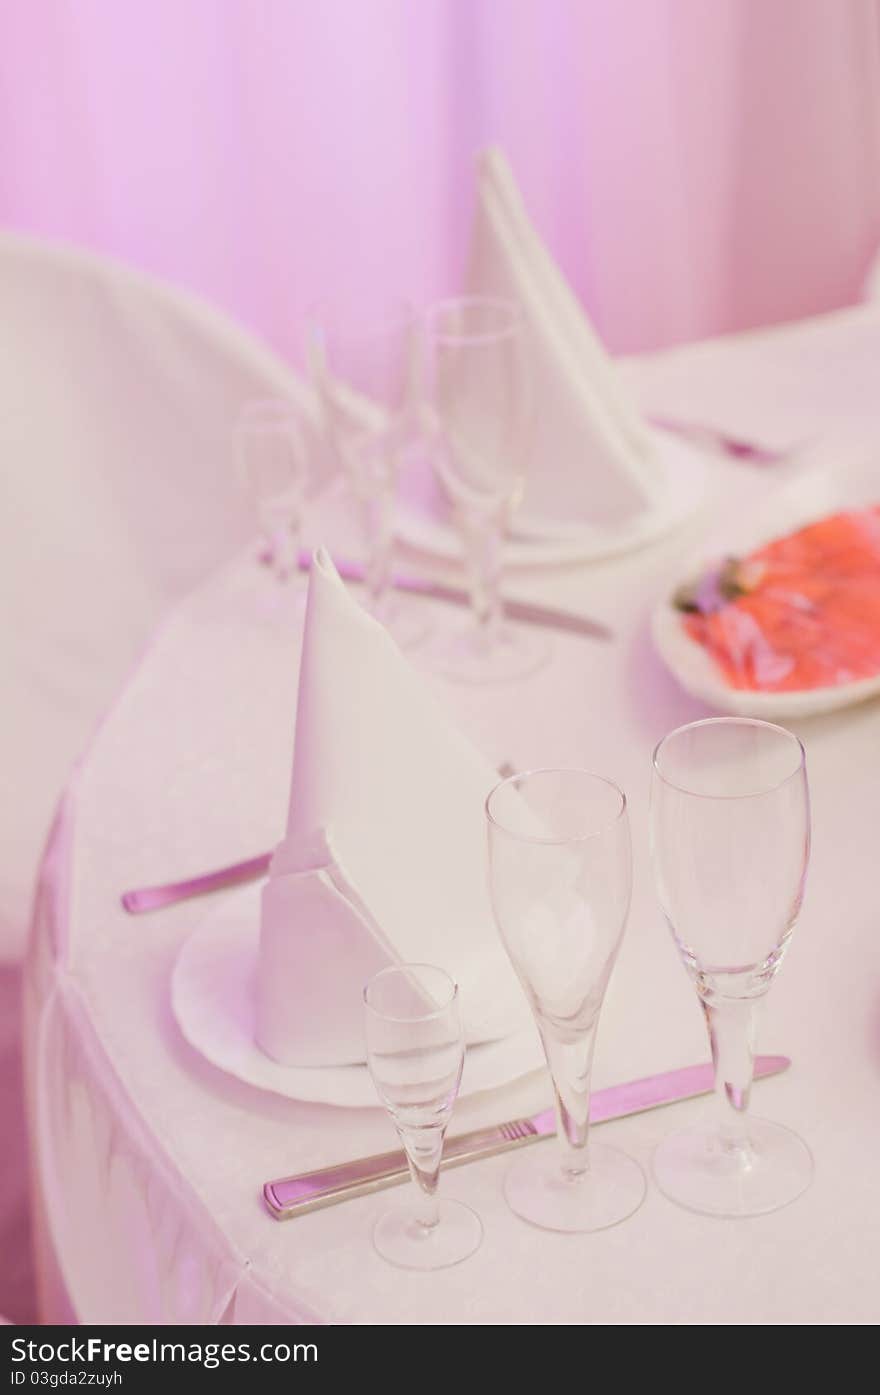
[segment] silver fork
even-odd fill
[[[538,1135],[538,1130],[530,1119],[522,1119],[514,1122],[507,1122],[497,1127],[498,1131],[506,1141],[513,1142]]]

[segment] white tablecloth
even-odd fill
[[[814,851],[805,909],[788,958],[767,1002],[760,1047],[792,1055],[791,1072],[755,1087],[755,1109],[802,1132],[816,1154],[815,1184],[797,1203],[771,1216],[743,1223],[717,1222],[678,1210],[651,1185],[643,1208],[625,1224],[597,1235],[570,1237],[539,1232],[512,1217],[501,1196],[504,1157],[446,1174],[443,1190],[472,1204],[485,1221],[485,1243],[467,1264],[436,1274],[408,1274],[386,1265],[371,1248],[370,1226],[387,1193],[277,1224],[261,1208],[263,1180],[393,1145],[391,1126],[379,1110],[348,1111],[293,1102],[240,1084],[204,1062],[184,1041],[170,1012],[169,977],[181,943],[206,912],[196,901],[135,919],[119,908],[120,889],[186,875],[271,847],[282,830],[291,756],[297,668],[296,621],[267,612],[269,580],[244,556],[173,612],[82,761],[59,814],[43,873],[28,967],[30,1088],[43,1214],[45,1293],[65,1291],[82,1321],[790,1323],[869,1322],[879,1318],[880,1209],[877,1200],[880,955],[875,888],[880,703],[797,725],[807,747],[814,806]],[[654,901],[645,839],[650,750],[664,731],[703,712],[658,665],[646,634],[648,609],[714,514],[747,510],[774,483],[771,474],[719,464],[704,515],[657,546],[617,561],[515,578],[517,590],[599,617],[615,629],[613,643],[554,636],[554,663],[515,689],[442,686],[445,698],[495,763],[585,765],[610,774],[629,794],[635,847],[635,890],[629,930],[601,1023],[594,1080],[598,1086],[707,1058],[702,1015]],[[804,441],[831,462],[880,439],[880,311],[862,309],[759,335],[677,351],[626,368],[646,404],[776,441]],[[603,1126],[603,1136],[648,1164],[657,1139],[712,1106],[698,1101]],[[547,1081],[533,1078],[492,1095],[458,1102],[455,1128],[501,1119],[547,1100]]]

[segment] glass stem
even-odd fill
[[[367,542],[367,560],[365,570],[365,580],[371,608],[374,614],[381,616],[386,605],[390,587],[393,553],[393,490],[384,482],[375,486],[362,502],[364,525]]]
[[[406,1153],[410,1172],[417,1194],[417,1221],[426,1230],[434,1229],[439,1219],[437,1191],[445,1128],[435,1127],[416,1129],[398,1129]]]
[[[572,1180],[585,1176],[589,1168],[588,1145],[592,1066],[596,1032],[596,1024],[573,1039],[564,1039],[545,1023],[540,1023],[540,1031],[553,1082],[557,1120],[557,1129],[563,1174]]]
[[[497,645],[503,614],[501,591],[502,529],[499,519],[481,515],[466,517],[463,530],[466,544],[471,601],[483,653],[491,653]]]
[[[285,582],[291,567],[291,552],[286,520],[267,510],[261,522],[262,537],[261,558],[271,569],[273,575],[278,582]]]
[[[272,552],[275,575],[280,582],[285,582],[298,570],[299,548],[299,520],[283,520],[278,523],[273,537]]]
[[[709,1033],[715,1077],[715,1089],[719,1107],[721,1136],[725,1147],[731,1151],[744,1152],[748,1150],[747,1114],[754,1067],[755,1022],[757,1001],[752,998],[739,999],[715,997],[701,1000]]]

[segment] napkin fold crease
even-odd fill
[[[517,533],[537,537],[570,536],[574,530],[616,528],[652,508],[662,483],[654,464],[652,434],[618,381],[615,367],[530,220],[510,169],[499,149],[485,150],[478,163],[477,199],[468,270],[469,291],[512,298],[524,308],[529,335],[536,427],[525,498],[516,518]]]
[[[436,697],[384,630],[346,590],[326,550],[319,548],[312,563],[301,664],[287,834],[275,853],[263,897],[257,992],[257,1041],[266,1054],[289,1065],[339,1065],[363,1061],[362,990],[367,977],[392,963],[428,962],[446,969],[459,982],[466,1035],[471,1044],[499,1039],[522,1025],[528,1016],[523,995],[495,930],[487,888],[484,801],[499,775],[455,726]]]

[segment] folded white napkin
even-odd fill
[[[473,1043],[501,1038],[528,1019],[523,996],[494,926],[487,890],[484,801],[499,775],[448,719],[438,702],[383,628],[347,592],[324,548],[313,558],[301,664],[288,833],[277,850],[263,894],[258,991],[257,1040],[269,1055],[287,1065],[340,1065],[364,1060],[362,991],[365,981],[383,966],[403,962],[430,962],[444,968],[459,982],[467,1040]]]
[[[535,417],[534,443],[525,499],[516,519],[516,531],[541,536],[566,536],[585,527],[598,529],[627,523],[653,506],[661,481],[652,459],[652,437],[618,380],[614,366],[575,297],[529,219],[511,171],[499,149],[489,149],[479,159],[477,200],[468,271],[469,292],[510,297],[520,303],[528,324]]]

